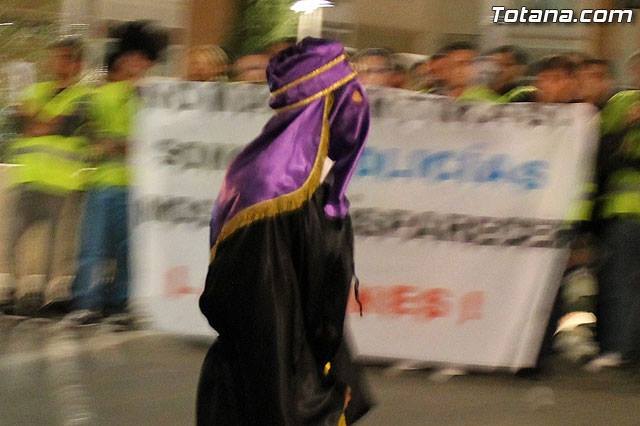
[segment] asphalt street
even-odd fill
[[[193,425],[196,388],[200,366],[207,349],[207,344],[146,330],[118,332],[105,325],[79,329],[46,320],[17,320],[0,317],[0,426],[55,425]],[[536,380],[521,378],[505,373],[450,375],[431,369],[406,371],[390,366],[367,366],[366,373],[379,404],[360,424],[364,426],[419,425],[640,425],[640,373],[632,369],[588,373],[576,365],[558,358],[545,376]]]

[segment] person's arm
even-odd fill
[[[109,116],[106,112],[111,105],[104,105],[104,94],[97,91],[87,97],[87,101],[84,110],[86,122],[82,128],[83,135],[87,137],[90,142],[88,150],[91,160],[96,161],[103,161],[112,158],[120,157],[125,155],[127,142],[125,138],[116,137],[105,129],[107,126],[106,121]]]
[[[343,217],[347,214],[348,202],[346,195],[347,188],[356,167],[357,162],[364,149],[364,145],[369,128],[369,107],[364,90],[359,83],[351,83],[336,93],[332,112],[330,118],[330,137],[329,158],[335,162],[332,169],[334,181],[325,208],[325,213],[331,217]]]
[[[104,145],[104,151],[107,156],[116,157],[121,156],[125,156],[127,153],[127,148],[128,142],[126,139],[118,138],[111,138],[107,139],[104,139],[101,141]]]
[[[47,133],[48,128],[40,123],[38,119],[38,115],[41,111],[44,102],[43,98],[46,91],[44,83],[38,83],[27,87],[21,95],[18,103],[16,106],[11,118],[18,133],[27,136],[39,136]]]
[[[51,135],[58,134],[58,130],[60,126],[60,120],[56,119],[42,121],[36,118],[34,118],[27,121],[24,127],[23,134],[29,137],[35,137]]]
[[[601,137],[596,161],[597,181],[599,188],[607,177],[616,170],[627,167],[638,168],[640,162],[634,157],[624,155],[625,143],[629,135],[635,140],[635,133],[640,133],[640,92],[622,92],[611,99],[601,113]]]
[[[37,110],[34,105],[34,100],[25,95],[22,100],[22,102],[15,106],[10,118],[14,125],[14,127],[18,133],[27,136],[38,136],[45,133],[46,129],[41,126],[37,118]]]
[[[622,133],[637,125],[640,121],[640,91],[625,91],[614,95],[606,104],[601,113],[602,126],[601,131],[603,136]]]
[[[124,139],[108,138],[102,137],[94,140],[90,147],[90,156],[92,160],[97,161],[107,160],[108,159],[121,158],[126,157],[128,141]]]

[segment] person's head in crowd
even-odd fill
[[[589,55],[583,52],[579,51],[571,51],[563,54],[566,58],[574,64],[575,73],[583,63],[592,58]],[[576,78],[572,79],[573,85],[573,91],[575,95],[576,99],[574,100],[579,100],[578,98],[580,93],[579,80]]]
[[[118,40],[116,47],[117,57],[116,62],[125,80],[136,81],[144,77],[147,72],[156,62],[160,60],[168,44],[168,34],[150,23],[145,21],[136,21],[126,23],[114,29],[111,35]]]
[[[431,69],[431,73],[433,77],[433,86],[443,86],[446,82],[446,74],[448,71],[448,66],[447,57],[445,53],[441,52],[436,52],[430,59]]]
[[[239,57],[234,63],[232,70],[233,80],[240,82],[261,83],[266,82],[266,70],[270,59],[269,55],[263,52],[257,52]]]
[[[431,63],[430,59],[426,59],[414,63],[411,67],[409,71],[409,85],[412,90],[423,91],[429,90],[432,86],[433,77]]]
[[[202,45],[190,48],[187,52],[185,60],[186,64],[186,72],[185,79],[189,81],[213,81],[221,79],[226,74],[228,63],[228,58],[225,52],[219,46],[210,46]]]
[[[640,89],[640,50],[631,55],[627,62],[627,67],[629,75],[631,80],[630,82],[634,89]]]
[[[441,51],[435,53],[425,61],[415,64],[413,71],[414,75],[413,76],[416,82],[416,89],[428,91],[432,93],[442,93],[446,85],[446,75],[448,71],[447,60],[446,54]]]
[[[105,57],[105,66],[107,74],[105,79],[109,82],[123,81],[127,79],[127,72],[121,64],[119,52],[115,51],[108,51]]]
[[[499,75],[499,67],[490,55],[479,54],[474,61],[473,70],[473,75],[472,84],[476,86],[483,86],[492,90],[493,90]]]
[[[442,51],[446,57],[447,72],[445,74],[445,80],[447,88],[447,95],[454,97],[458,97],[469,87],[473,85],[474,77],[474,62],[477,56],[477,50],[473,44],[465,42],[456,42],[445,47]]]
[[[284,50],[295,45],[297,41],[296,37],[287,37],[276,41],[268,45],[266,49],[266,53],[271,57],[275,56],[275,55]]]
[[[403,88],[407,85],[408,77],[408,73],[406,69],[403,65],[399,63],[395,63],[393,67],[393,71],[390,84],[390,87],[399,88]]]
[[[497,93],[502,95],[518,86],[521,80],[525,75],[528,62],[528,58],[525,52],[516,46],[510,45],[505,45],[492,50],[488,54],[497,67],[497,72],[495,80],[491,88]]]
[[[566,103],[574,101],[578,95],[575,92],[575,63],[565,56],[558,55],[544,58],[533,65],[533,73],[535,77],[534,84],[536,88],[536,101],[546,103]]]
[[[394,76],[396,71],[392,52],[386,49],[377,48],[362,50],[355,54],[352,59],[353,66],[358,73],[358,78],[361,83],[366,86],[372,86],[393,87],[397,80]]]
[[[577,68],[584,62],[591,59],[591,57],[590,56],[583,52],[577,51],[571,51],[567,53],[564,53],[563,56],[567,58],[569,61],[573,62],[576,68]]]
[[[79,78],[83,68],[84,54],[84,45],[80,38],[74,37],[65,37],[56,41],[49,46],[49,68],[53,76],[58,82],[64,86],[72,83]]]
[[[581,101],[593,104],[598,107],[602,107],[611,95],[614,87],[614,82],[610,62],[600,59],[586,59],[578,66],[576,74],[578,83],[578,97]]]

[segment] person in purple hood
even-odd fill
[[[198,425],[345,425],[353,423],[371,409],[370,397],[357,366],[353,365],[342,334],[351,282],[356,282],[353,257],[353,236],[346,190],[364,146],[369,126],[369,106],[364,91],[346,60],[343,48],[339,43],[308,38],[273,57],[266,69],[271,92],[270,105],[276,113],[257,138],[244,149],[230,166],[215,204],[211,224],[211,257],[205,289],[200,299],[200,308],[219,336],[205,358],[198,391],[197,420]]]

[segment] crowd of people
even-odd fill
[[[624,87],[616,86],[612,65],[604,59],[594,58],[579,52],[550,56],[531,62],[525,51],[515,46],[505,45],[482,53],[472,43],[456,42],[445,46],[432,55],[413,60],[417,55],[394,54],[391,50],[380,48],[370,48],[351,52],[349,60],[358,73],[359,80],[366,86],[377,86],[411,90],[429,94],[447,96],[462,101],[525,102],[567,103],[574,102],[588,102],[602,109],[615,92],[619,91]],[[266,82],[266,67],[271,56],[280,50],[294,44],[295,40],[287,39],[269,46],[266,50],[241,56],[231,63],[223,50],[216,46],[196,46],[186,53],[184,79],[192,81],[230,81],[259,83]],[[635,84],[640,84],[640,56],[629,59],[629,70]]]
[[[127,314],[129,282],[127,214],[129,171],[125,163],[137,104],[137,84],[160,57],[166,45],[166,37],[146,23],[128,23],[114,33],[117,40],[105,56],[106,80],[96,88],[82,83],[84,45],[78,38],[64,38],[50,46],[52,80],[30,86],[10,115],[11,131],[18,136],[4,142],[1,161],[15,165],[12,171],[12,207],[8,235],[2,240],[7,258],[0,263],[0,307],[6,314],[37,315],[63,311],[79,324],[89,324]],[[604,366],[617,366],[638,360],[640,342],[640,53],[631,57],[627,64],[633,87],[618,86],[610,62],[577,52],[546,57],[533,62],[520,47],[506,45],[483,53],[472,44],[461,42],[447,45],[430,56],[411,63],[387,49],[376,48],[352,52],[349,59],[364,86],[381,86],[447,97],[463,102],[487,102],[590,103],[600,112],[601,136],[593,182],[585,188],[589,204],[576,224],[575,254],[568,268],[583,267],[594,271],[599,287],[597,303],[597,335],[602,353],[595,361]],[[216,46],[196,46],[184,54],[184,80],[265,83],[269,58],[296,42],[288,38],[259,51],[230,60],[224,50]],[[48,225],[42,254],[46,259],[44,268],[34,273],[20,274],[18,253],[19,241],[32,224],[45,221]],[[57,259],[75,259],[73,271],[55,266]],[[553,314],[548,333],[552,337],[558,315]],[[74,214],[74,206],[84,206],[84,215]]]
[[[138,101],[137,84],[160,57],[166,46],[167,39],[164,32],[144,22],[133,22],[114,29],[115,42],[109,46],[105,57],[106,79],[97,87],[89,86],[81,79],[84,68],[85,48],[83,41],[75,37],[62,38],[50,45],[48,69],[52,79],[28,87],[17,104],[7,114],[8,132],[16,136],[3,142],[2,161],[12,165],[8,174],[10,211],[3,230],[7,234],[2,240],[4,256],[0,265],[0,305],[5,313],[28,316],[69,314],[69,319],[79,324],[90,324],[108,317],[115,322],[129,323],[128,303],[129,283],[128,193],[130,175],[126,161]],[[45,223],[44,238],[30,238],[31,244],[24,243],[25,235],[38,223]],[[40,262],[24,266],[33,254],[40,254]]]

